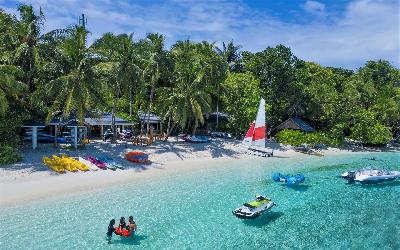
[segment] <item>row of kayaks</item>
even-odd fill
[[[46,156],[42,159],[44,164],[54,171],[58,173],[63,173],[67,171],[71,172],[82,171],[88,171],[90,170],[95,171],[100,169],[104,170],[108,169],[112,170],[123,169],[125,167],[115,161],[111,157],[105,156],[90,156],[85,159],[81,157],[75,158],[64,154],[60,156],[54,155],[51,158]],[[131,162],[145,164],[151,163],[149,159],[149,155],[147,153],[139,151],[131,151],[126,154],[126,159]]]
[[[101,156],[103,157],[98,157],[90,156],[85,159],[81,157],[75,158],[65,155],[58,156],[54,154],[51,158],[46,156],[42,159],[44,164],[54,171],[58,173],[63,173],[67,171],[71,172],[84,171],[95,171],[100,169],[104,170],[109,169],[111,170],[124,169],[124,167],[118,163],[114,161],[111,157]]]

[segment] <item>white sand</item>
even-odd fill
[[[146,147],[133,146],[124,142],[113,144],[100,141],[91,142],[84,150],[55,149],[51,144],[41,144],[37,150],[33,150],[26,146],[22,152],[24,157],[22,162],[0,168],[0,207],[16,205],[31,201],[73,193],[92,190],[112,185],[129,182],[145,181],[149,178],[157,178],[167,175],[172,175],[178,171],[191,171],[201,168],[216,167],[215,161],[226,162],[241,159],[259,157],[243,154],[238,141],[230,140],[214,140],[210,143],[202,144],[192,144],[172,139],[168,142],[157,142],[150,146]],[[41,163],[42,156],[50,156],[63,153],[73,156],[81,156],[85,158],[90,155],[105,155],[113,157],[118,162],[127,169],[114,171],[104,170],[59,174],[54,173]],[[124,159],[125,153],[132,150],[140,150],[150,154],[151,165],[142,165],[129,162]],[[274,156],[287,157],[296,157],[303,154],[281,148],[274,151]],[[324,150],[325,155],[343,154],[351,152],[335,149]]]

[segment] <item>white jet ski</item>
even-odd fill
[[[237,217],[243,219],[253,219],[257,217],[262,213],[269,210],[270,209],[277,204],[271,201],[271,199],[261,196],[256,196],[256,200],[246,203],[242,206],[231,212]]]
[[[348,180],[348,181],[352,183],[354,182],[358,182],[362,184],[373,184],[396,180],[394,179],[399,178],[400,178],[400,171],[392,171],[373,169],[363,169],[365,170],[351,171],[350,171],[342,173],[341,177]]]

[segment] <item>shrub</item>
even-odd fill
[[[304,143],[314,145],[319,144],[323,144],[331,146],[335,146],[340,144],[342,142],[342,138],[338,137],[335,133],[329,132],[317,132],[305,133],[298,130],[294,130],[286,129],[288,130],[283,130],[277,133],[276,138],[279,143],[288,144],[294,146],[299,146]]]
[[[0,165],[4,164],[8,164],[17,162],[21,160],[21,156],[18,154],[17,150],[14,149],[14,147],[8,145],[2,144],[0,144]]]
[[[365,144],[376,145],[380,145],[388,143],[392,138],[392,133],[390,129],[378,123],[372,125],[364,126],[364,124],[360,123],[355,125],[351,128],[351,138],[362,142]]]
[[[303,133],[297,130],[294,130],[286,129],[277,133],[276,138],[279,143],[288,144],[294,146],[299,146],[303,143],[305,143]]]

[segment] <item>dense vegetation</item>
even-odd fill
[[[255,53],[241,51],[241,47],[230,42],[221,48],[210,42],[178,41],[169,49],[165,49],[165,36],[158,34],[149,34],[144,38],[137,40],[130,34],[118,34],[107,33],[90,45],[86,42],[90,31],[81,26],[66,27],[43,34],[44,13],[35,13],[32,6],[20,5],[18,18],[0,10],[0,147],[17,144],[19,126],[26,120],[50,120],[54,114],[61,112],[65,117],[73,113],[81,120],[88,110],[108,111],[132,120],[138,119],[134,115],[138,110],[155,112],[162,117],[168,134],[174,131],[184,131],[195,133],[198,126],[203,126],[209,114],[218,110],[230,114],[230,122],[218,130],[224,129],[236,135],[242,134],[255,115],[260,96],[266,98],[268,126],[272,128],[291,116],[301,117],[323,132],[316,137],[330,138],[326,142],[340,143],[346,137],[369,144],[380,144],[388,142],[395,134],[399,133],[400,119],[400,72],[387,61],[369,61],[355,72],[340,68],[324,67],[312,62],[306,62],[298,58],[285,46],[268,47],[263,51]]]

